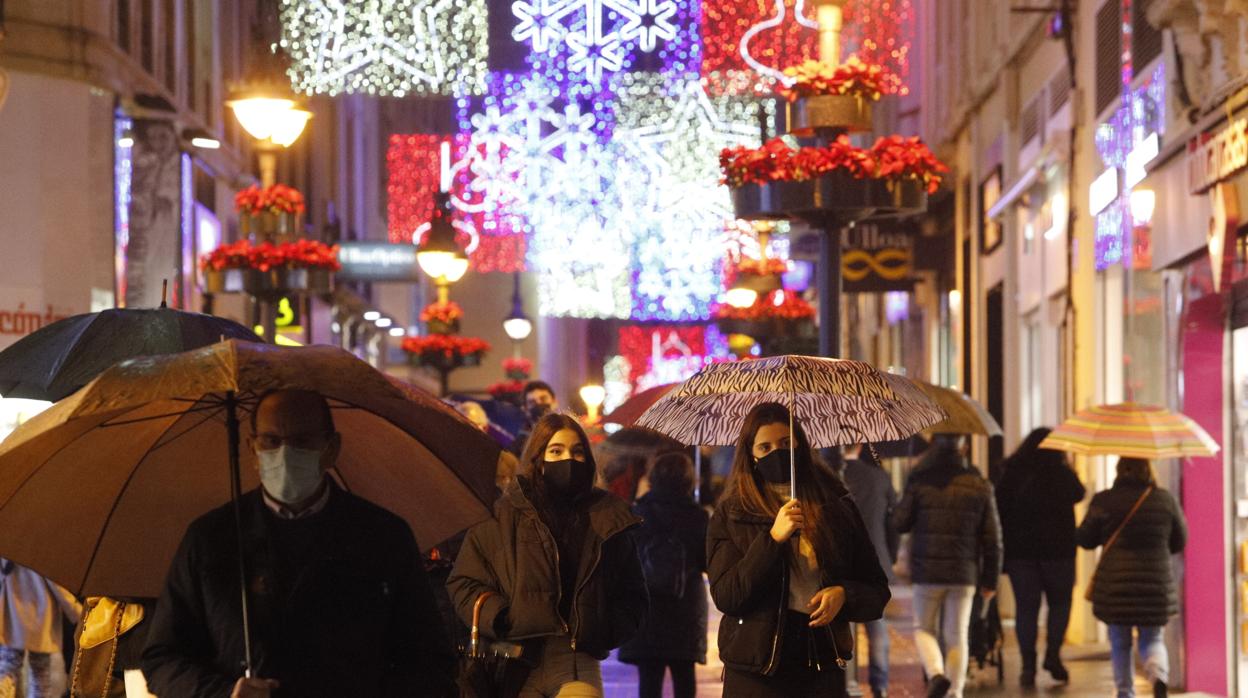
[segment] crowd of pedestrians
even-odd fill
[[[1089,595],[1095,616],[1108,625],[1118,698],[1134,696],[1133,644],[1137,645],[1156,696],[1166,696],[1170,668],[1161,632],[1178,607],[1170,560],[1185,544],[1186,526],[1176,498],[1158,486],[1148,461],[1122,458],[1113,487],[1095,495],[1078,528],[1074,510],[1086,492],[1063,453],[1039,448],[1048,430],[1036,430],[1005,462],[995,488],[968,460],[966,437],[940,434],[910,472],[899,496],[871,446],[846,446],[839,472],[815,454],[798,418],[774,402],[757,406],[743,419],[727,483],[711,514],[694,500],[700,477],[687,450],[660,450],[627,466],[605,490],[589,436],[576,418],[561,413],[551,386],[535,381],[525,391],[527,420],[511,456],[500,461],[494,517],[472,528],[450,548],[455,560],[444,585],[457,624],[471,625],[477,613],[481,635],[524,666],[521,698],[603,696],[601,662],[612,652],[637,668],[641,698],[659,697],[669,676],[676,698],[696,695],[695,665],[707,662],[708,598],[723,615],[718,637],[725,695],[735,698],[846,695],[846,672],[856,645],[853,624],[863,625],[869,641],[868,684],[874,698],[888,696],[890,636],[884,618],[903,534],[909,534],[908,575],[914,586],[914,636],[930,698],[964,696],[972,609],[990,604],[1004,572],[1014,592],[1022,687],[1035,686],[1038,666],[1060,683],[1070,679],[1061,657],[1075,583],[1075,546],[1104,549]],[[169,696],[458,696],[452,638],[461,634],[448,627],[411,532],[404,520],[339,488],[325,473],[334,466],[341,440],[324,397],[289,389],[262,396],[254,410],[249,446],[255,454],[261,487],[243,496],[240,522],[231,506],[207,513],[188,528],[159,599],[78,599],[34,573],[0,559],[0,698],[14,695],[22,666],[30,698],[52,695],[47,680],[51,656],[60,651],[62,617],[78,624],[70,663],[74,695],[115,695],[144,695]],[[1043,659],[1036,664],[1041,602],[1048,608]],[[246,594],[239,594],[239,529],[247,561]],[[490,426],[479,404],[460,408],[485,432]],[[250,628],[237,622],[249,603]],[[252,660],[240,678],[240,656]]]

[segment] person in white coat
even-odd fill
[[[82,608],[78,601],[66,590],[35,572],[0,557],[0,698],[16,696],[18,681],[24,662],[29,662],[30,674],[26,682],[28,698],[52,698],[52,657],[62,649],[62,614],[75,623],[80,619]]]

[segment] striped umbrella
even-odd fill
[[[1040,444],[1040,448],[1060,450],[1087,455],[1114,455],[1152,459],[1194,456],[1210,456],[1219,452],[1219,445],[1203,428],[1186,416],[1161,407],[1129,402],[1117,404],[1097,406],[1077,413],[1059,426]]]
[[[746,414],[759,403],[773,402],[792,407],[815,448],[857,443],[904,439],[948,416],[914,382],[901,376],[885,373],[858,361],[787,355],[748,361],[711,364],[673,389],[644,413],[635,425],[652,428],[689,445],[734,445]]]

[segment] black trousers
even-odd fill
[[[723,695],[732,698],[847,698],[845,671],[837,664],[830,634],[826,628],[809,629],[809,616],[788,610],[785,622],[785,630],[781,640],[779,665],[774,675],[770,676],[727,668],[725,674]],[[841,656],[848,660],[848,649],[840,648]]]
[[[639,684],[639,698],[662,698],[665,673],[670,668],[674,698],[693,698],[696,694],[696,681],[694,661],[671,661],[655,659],[638,662]]]
[[[1042,594],[1048,605],[1046,641],[1046,658],[1059,656],[1070,617],[1075,576],[1075,559],[1071,558],[1060,560],[1009,560],[1006,568],[1016,599],[1016,632],[1024,671],[1034,671],[1036,667],[1036,649],[1038,633],[1038,620]]]

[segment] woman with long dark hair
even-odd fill
[[[533,668],[520,695],[524,698],[604,695],[599,661],[635,634],[646,611],[647,595],[635,545],[629,531],[639,523],[625,502],[593,486],[597,470],[587,435],[573,417],[547,413],[536,422],[521,457],[519,474],[496,505],[495,518],[470,529],[447,584],[460,618],[471,624],[474,606],[483,594],[489,594],[481,609],[481,632],[487,637],[521,644]]]
[[[1075,505],[1084,498],[1086,492],[1063,452],[1038,447],[1052,430],[1043,427],[1033,430],[1014,453],[1002,463],[1003,473],[995,491],[1004,541],[1004,571],[1008,574],[1016,599],[1016,632],[1019,644],[1022,668],[1020,682],[1023,687],[1035,686],[1038,621],[1042,595],[1048,604],[1046,644],[1043,667],[1056,680],[1065,684],[1070,677],[1059,656],[1069,621],[1075,577]]]
[[[845,670],[854,646],[848,623],[879,619],[890,597],[887,579],[852,499],[835,475],[816,459],[799,421],[781,404],[765,403],[754,408],[744,420],[727,489],[711,521],[708,537],[708,561],[712,598],[724,615],[719,632],[719,653],[726,667],[724,694],[735,698],[845,696]],[[790,457],[796,457],[797,499],[790,499]]]

